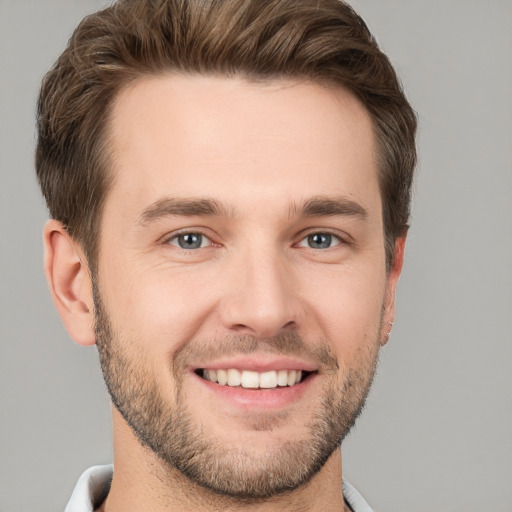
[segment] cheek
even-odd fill
[[[195,335],[212,309],[213,298],[211,292],[212,288],[205,281],[205,276],[196,271],[193,275],[188,271],[178,272],[167,269],[149,269],[126,265],[121,275],[113,268],[109,275],[105,272],[103,281],[105,290],[104,295],[108,301],[108,309],[112,317],[112,322],[116,329],[120,333],[132,343],[150,346],[156,357],[173,352],[178,349]]]
[[[305,286],[304,297],[307,297],[307,308],[312,312],[309,316],[318,322],[321,333],[331,345],[332,348],[342,360],[348,359],[365,347],[371,348],[377,343],[383,304],[385,285],[384,272],[358,272],[345,268],[335,272],[330,272],[323,277],[317,275],[314,285],[309,284]]]

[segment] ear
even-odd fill
[[[394,321],[395,317],[395,309],[396,289],[403,266],[406,240],[406,234],[402,237],[398,238],[395,242],[392,266],[388,274],[386,287],[386,291],[383,309],[381,335],[380,337],[381,345],[385,345],[389,339]]]
[[[88,265],[84,254],[80,246],[67,232],[62,223],[52,219],[45,225],[43,236],[45,254],[44,267],[51,294],[63,322],[72,339],[80,345],[95,345],[94,322],[94,310],[92,294],[92,283]]]

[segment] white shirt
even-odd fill
[[[95,508],[99,507],[108,495],[113,474],[113,465],[92,466],[82,474],[77,483],[70,499],[66,507],[65,512],[94,512]],[[354,487],[345,481],[343,481],[342,486],[343,494],[346,501],[351,508],[353,512],[374,512]]]

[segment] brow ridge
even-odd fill
[[[222,216],[231,217],[233,212],[228,211],[226,207],[220,202],[214,199],[208,198],[186,198],[166,197],[157,200],[144,210],[140,216],[139,223],[146,224],[168,216],[183,216],[187,217],[198,216]]]
[[[359,217],[363,219],[368,218],[368,212],[361,204],[353,200],[343,196],[315,196],[305,201],[301,206],[294,202],[290,207],[289,214],[291,217],[296,216],[306,217],[327,216],[340,216]]]
[[[219,201],[211,198],[187,198],[165,197],[157,200],[143,211],[139,219],[140,224],[146,224],[168,216],[183,216],[187,217],[198,216],[215,216],[234,217],[234,208],[229,208]],[[306,200],[301,204],[294,202],[290,205],[288,213],[290,217],[350,216],[366,219],[368,215],[367,210],[359,203],[343,196],[315,196]]]

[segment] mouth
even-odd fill
[[[317,371],[308,371],[297,369],[285,369],[260,372],[249,370],[243,370],[232,368],[220,369],[197,368],[194,373],[203,379],[222,386],[255,390],[260,389],[273,389],[293,387],[303,382],[311,377]]]

